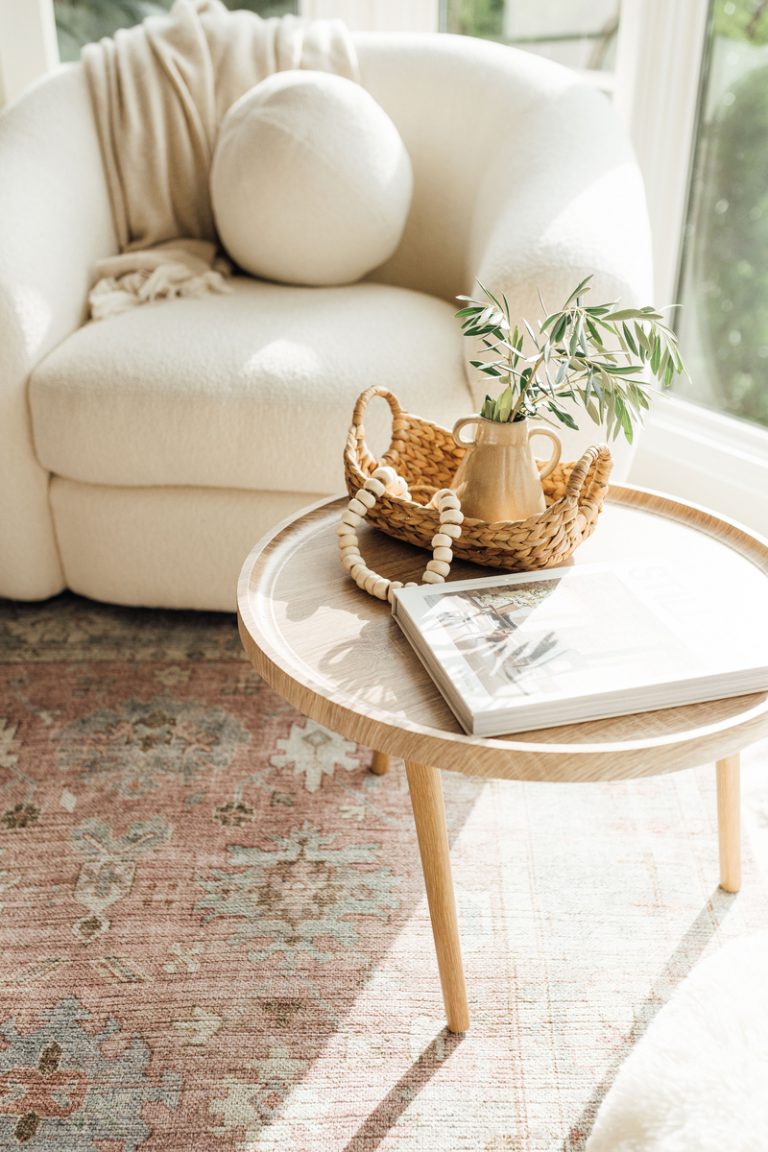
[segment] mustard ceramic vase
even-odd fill
[[[509,520],[523,520],[544,511],[546,506],[541,481],[553,471],[560,459],[562,441],[554,431],[541,425],[533,426],[526,420],[510,423],[500,423],[477,416],[460,419],[453,428],[454,440],[467,450],[451,485],[460,498],[462,510],[465,516],[491,523]],[[550,459],[538,469],[529,442],[536,436],[549,437],[554,446]],[[472,425],[476,426],[475,438],[469,442],[461,438],[462,430]]]

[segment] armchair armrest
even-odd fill
[[[499,125],[493,163],[489,164],[479,188],[468,249],[467,288],[471,295],[478,280],[495,292],[505,292],[514,318],[526,319],[535,327],[542,314],[540,295],[548,312],[557,309],[584,276],[593,273],[592,300],[621,300],[625,306],[651,303],[652,292],[650,235],[642,179],[625,132],[603,94],[575,79],[548,99],[540,97],[506,131]],[[581,428],[578,434],[559,427],[564,444],[564,458],[576,458],[589,444],[606,437],[580,409],[575,414]],[[467,357],[467,369],[474,399],[481,404],[488,379],[470,368]],[[611,445],[618,463],[629,463],[624,440]]]
[[[92,262],[117,251],[110,205],[88,94],[79,65],[59,70],[26,92],[0,115],[0,404],[0,595],[31,599],[46,597],[62,589],[63,580],[48,501],[48,477],[35,458],[27,395],[28,376],[43,357],[82,323]]]

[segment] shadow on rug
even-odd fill
[[[446,779],[446,800],[474,1026],[464,1039],[446,1033],[404,772],[397,762],[385,778],[369,774],[370,753],[301,716],[263,685],[244,659],[231,616],[121,610],[65,596],[40,606],[0,605],[0,1147],[49,1152],[574,1152],[583,1147],[599,1101],[635,1038],[703,951],[766,923],[766,884],[746,860],[745,892],[737,901],[716,891],[717,857],[712,770],[620,784],[567,787]]]

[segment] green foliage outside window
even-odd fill
[[[510,44],[555,60],[569,67],[602,70],[612,68],[610,58],[614,49],[619,16],[619,0],[607,5],[602,0],[591,14],[579,8],[574,12],[569,0],[440,0],[439,27],[441,31]]]
[[[768,53],[752,52],[741,44],[757,49],[768,44],[768,0],[715,0],[713,11],[713,53],[728,51],[728,42],[736,42],[750,65],[724,92],[708,123],[702,126],[694,188],[693,226],[687,239],[694,253],[688,269],[706,357],[698,372],[708,375],[708,401],[729,413],[768,426]],[[696,391],[697,373],[693,373],[693,390],[686,390],[692,399],[700,399]],[[683,293],[684,304],[691,307]]]
[[[116,30],[137,24],[149,16],[162,14],[172,7],[173,0],[54,0],[54,9],[57,28],[60,58],[65,61],[78,60],[83,44],[113,35]],[[294,13],[298,11],[298,0],[223,0],[229,9],[248,9],[266,17]]]
[[[446,0],[445,9],[445,25],[446,31],[493,40],[502,40],[504,31],[505,0]]]
[[[768,0],[717,0],[714,7],[713,18],[713,30],[715,36],[761,44],[768,42]]]
[[[750,73],[732,89],[733,98],[714,122],[714,138],[705,193],[704,213],[709,225],[702,232],[700,293],[709,330],[716,387],[728,412],[768,426],[768,64]]]

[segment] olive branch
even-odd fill
[[[536,417],[577,429],[573,416],[563,405],[563,401],[577,401],[595,423],[604,424],[611,440],[622,432],[631,444],[633,437],[633,420],[640,422],[649,406],[650,377],[668,389],[675,375],[685,371],[675,334],[653,306],[619,309],[614,302],[587,306],[582,299],[590,291],[588,275],[572,292],[560,310],[545,317],[537,335],[528,321],[522,320],[523,331],[513,324],[506,295],[493,293],[478,281],[484,299],[459,296],[464,305],[457,313],[465,337],[480,337],[486,358],[470,361],[472,366],[504,388],[496,398],[486,395],[479,415],[497,422],[513,422]],[[522,352],[526,333],[533,350]]]

